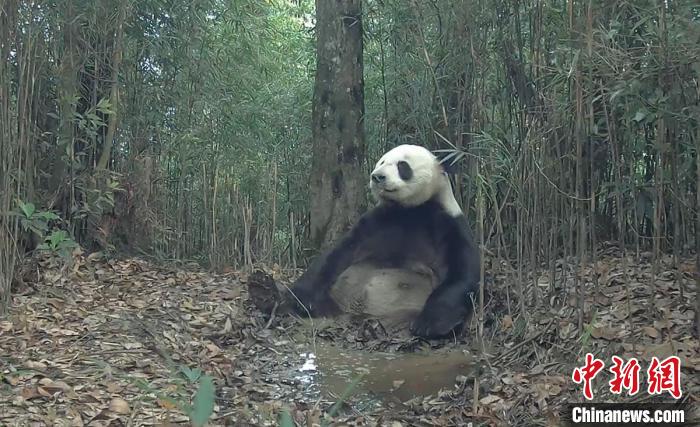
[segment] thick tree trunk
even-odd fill
[[[325,247],[334,241],[356,221],[366,204],[366,180],[362,170],[362,163],[365,156],[365,139],[363,127],[364,103],[363,54],[363,34],[361,16],[361,0],[340,0],[336,1],[316,0],[317,67],[314,92],[312,121],[313,133],[313,153],[311,179],[311,204],[310,215],[312,244],[317,248]]]
[[[53,163],[50,179],[47,181],[49,194],[57,194],[57,206],[62,213],[65,220],[71,223],[75,204],[75,191],[72,184],[75,170],[69,166],[74,159],[75,126],[72,120],[76,111],[76,106],[72,101],[78,93],[78,71],[80,59],[80,50],[77,12],[72,2],[67,2],[66,6],[62,11],[61,19],[65,22],[61,34],[63,41],[59,57],[57,87],[59,121],[57,132],[58,143],[53,147],[54,153],[52,153]],[[70,174],[71,189],[64,187],[66,179]],[[63,160],[63,155],[68,155],[70,162]]]

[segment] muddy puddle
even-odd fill
[[[317,342],[314,347],[309,346],[308,351],[300,353],[293,375],[307,387],[305,393],[310,398],[326,397],[335,399],[348,393],[357,401],[369,406],[392,402],[404,402],[413,398],[435,394],[442,389],[454,389],[458,376],[468,376],[473,365],[473,360],[470,356],[458,351],[436,353],[386,353],[366,352],[343,349],[323,342]]]

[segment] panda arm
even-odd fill
[[[376,211],[371,211],[362,216],[355,226],[337,243],[331,248],[326,250],[317,258],[313,261],[309,267],[292,286],[292,291],[298,301],[302,303],[304,307],[298,307],[300,314],[307,314],[307,310],[313,316],[319,316],[328,315],[338,311],[338,307],[330,297],[329,293],[330,289],[341,273],[347,269],[353,262],[356,250],[364,238],[372,233],[372,228],[376,222]]]
[[[445,336],[457,326],[461,324],[473,309],[470,294],[478,290],[480,273],[480,254],[471,235],[466,217],[453,218],[454,227],[449,227],[448,233],[445,237],[446,241],[447,273],[445,278],[431,294],[425,304],[420,314],[413,323],[411,330],[414,335],[426,338],[434,338]]]

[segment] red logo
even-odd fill
[[[635,395],[639,390],[639,376],[640,366],[638,360],[632,357],[626,364],[621,358],[614,356],[612,358],[614,366],[609,369],[614,375],[613,379],[609,381],[610,391],[615,394],[621,394],[623,387],[628,390],[628,394],[631,396]]]
[[[647,370],[648,382],[647,392],[652,395],[667,392],[677,399],[682,396],[680,384],[680,369],[681,365],[680,358],[676,356],[671,356],[660,362],[657,357],[653,357]],[[637,359],[633,358],[626,362],[620,357],[612,356],[613,366],[609,369],[613,376],[609,383],[611,393],[621,394],[623,389],[627,389],[630,396],[637,394],[640,389],[639,375],[641,367]],[[584,397],[588,400],[593,400],[592,385],[593,380],[605,366],[603,361],[595,358],[591,353],[587,353],[585,366],[574,368],[572,375],[573,381],[578,384],[584,383],[583,391]]]
[[[592,391],[591,382],[599,372],[604,368],[604,361],[595,358],[590,352],[586,356],[586,363],[584,367],[580,368],[578,367],[574,369],[572,376],[573,381],[578,384],[584,381],[584,395],[586,399],[591,400],[593,399],[593,395]]]
[[[681,397],[680,380],[680,359],[676,356],[670,356],[660,363],[657,357],[653,357],[651,363],[647,372],[649,380],[648,391],[649,394],[660,394],[667,390],[673,397],[677,399]]]

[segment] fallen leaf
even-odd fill
[[[0,321],[0,333],[9,332],[13,329],[13,323],[8,321]]]
[[[674,324],[670,321],[666,320],[655,320],[654,323],[654,327],[657,329],[667,329],[672,327],[673,325]]]
[[[52,299],[48,299],[46,302],[51,305],[58,310],[62,310],[63,309],[65,305],[64,301],[59,299],[51,298]]]
[[[41,393],[38,391],[38,387],[34,386],[26,386],[28,387],[23,387],[20,392],[20,396],[21,395],[23,399],[28,400],[39,397],[41,397]]]
[[[220,334],[225,335],[229,334],[232,330],[232,323],[230,317],[227,317],[225,323],[223,330],[220,333]]]
[[[128,403],[124,399],[118,398],[113,398],[110,403],[109,410],[118,414],[129,414],[130,410]]]
[[[613,307],[613,309],[612,314],[619,320],[623,320],[627,319],[629,314],[628,313],[627,309],[623,306],[615,306],[617,307]]]
[[[53,395],[53,393],[51,393],[50,389],[43,387],[37,387],[36,389],[39,395],[43,396],[44,397],[52,397]]]
[[[515,384],[515,380],[511,376],[507,376],[500,379],[504,384],[508,385],[512,385]]]
[[[479,400],[479,402],[483,405],[489,405],[497,402],[502,400],[502,398],[496,395],[491,394]]]
[[[159,406],[163,408],[168,410],[172,410],[177,408],[177,405],[173,400],[169,399],[157,399],[157,402]]]
[[[656,329],[652,327],[647,326],[642,328],[645,333],[649,336],[653,338],[657,338],[659,335],[659,331]]]
[[[666,342],[662,344],[644,347],[640,346],[639,349],[642,350],[643,348],[643,358],[650,360],[654,356],[660,359],[665,359],[665,358],[676,354],[677,349],[674,349],[674,346],[670,342]]]
[[[26,368],[35,370],[40,371],[44,371],[48,368],[46,364],[42,362],[38,362],[29,360],[25,362],[25,366]]]
[[[502,320],[502,324],[504,329],[508,329],[513,327],[513,320],[511,316],[509,315],[505,315]]]
[[[611,341],[616,339],[618,335],[618,331],[614,330],[613,328],[607,327],[596,327],[592,329],[591,334],[594,338],[602,338]]]
[[[108,383],[106,388],[109,393],[115,393],[120,392],[123,388],[124,387],[117,383]]]
[[[55,328],[52,329],[47,332],[55,336],[61,335],[66,336],[75,336],[79,335],[79,333],[75,331],[67,329]]]
[[[63,391],[64,392],[69,392],[73,389],[66,383],[62,381],[54,381],[48,378],[43,378],[39,383],[43,389],[52,394]]]
[[[206,346],[206,347],[209,351],[215,355],[221,353],[221,349],[213,343],[208,343]]]
[[[148,303],[146,301],[142,300],[134,300],[129,303],[133,306],[133,307],[141,309],[148,307]]]
[[[123,344],[124,348],[128,350],[143,348],[143,344],[142,344],[139,342],[129,342]]]
[[[696,358],[693,358],[689,360],[689,366],[690,366],[695,370],[700,372],[700,357]]]
[[[32,371],[26,371],[21,374],[16,375],[12,375],[0,376],[0,378],[5,378],[3,379],[12,386],[16,386],[23,382],[35,377],[41,374]]]

